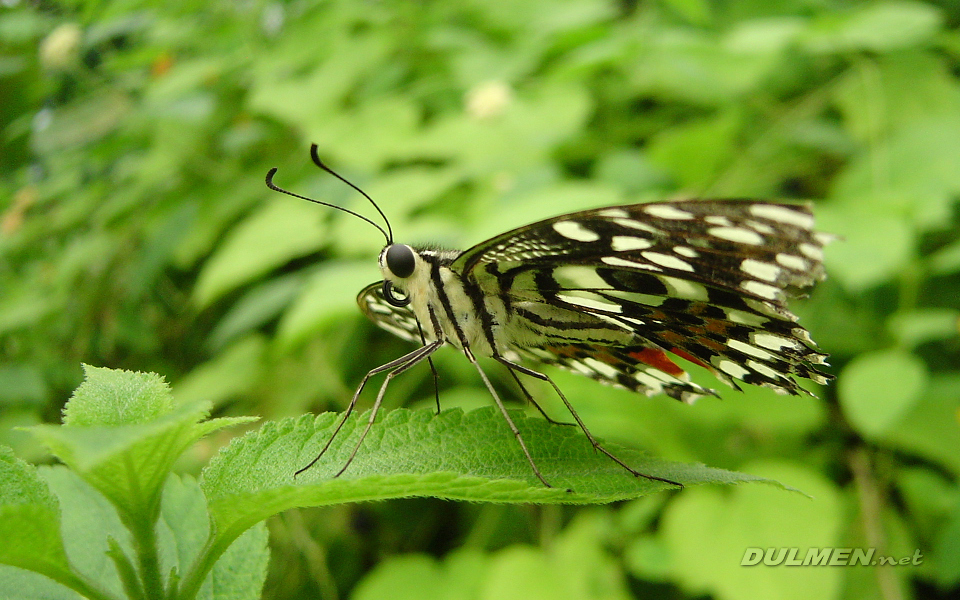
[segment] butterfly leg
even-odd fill
[[[427,360],[432,373],[434,382],[437,413],[435,414],[440,415],[441,409],[439,395],[439,376],[431,356]],[[417,325],[421,341],[425,347],[427,344],[421,324],[418,317],[417,321]]]
[[[509,373],[513,377],[521,391],[529,402],[537,409],[548,422],[555,425],[570,426],[576,426],[575,423],[560,422],[552,419],[535,400],[533,397],[523,384],[516,373],[512,368],[508,368]]]
[[[388,382],[395,375],[418,363],[430,355],[443,344],[442,340],[437,340],[385,364],[370,370],[361,381],[346,411],[332,434],[323,448],[315,458],[307,465],[295,472],[295,477],[309,469],[323,456],[339,433],[346,421],[355,409],[359,396],[370,378],[386,371],[390,371],[378,395],[377,400],[372,410],[370,421],[359,442],[344,466],[335,476],[336,477],[343,473],[356,454],[377,413]]]
[[[425,359],[429,359],[430,354],[441,346],[443,342],[438,341],[422,348],[424,351],[407,362],[397,367],[386,375],[370,413],[368,421],[356,445],[342,468],[338,471],[334,477],[339,477],[347,468],[355,457],[361,446],[363,441],[374,423],[379,410],[387,388],[392,378],[411,368]]]
[[[520,446],[527,459],[530,466],[536,476],[541,482],[545,486],[549,488],[553,487],[543,476],[536,465],[518,429],[507,411],[505,406],[486,375],[473,355],[470,351],[466,350],[464,353],[480,374],[481,378],[494,400],[501,413],[507,422],[513,434]]]
[[[594,449],[601,452],[635,476],[651,480],[663,482],[683,488],[682,484],[671,480],[638,472],[603,447],[592,435],[559,387],[548,375],[528,368],[513,362],[499,355],[494,355],[495,359],[506,366],[511,370],[547,382],[551,385],[588,439]]]

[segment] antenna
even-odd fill
[[[315,162],[325,170],[340,179],[359,192],[371,202],[384,219],[387,224],[388,231],[370,219],[351,210],[332,204],[314,199],[291,192],[278,186],[273,183],[273,179],[278,169],[274,167],[269,170],[266,176],[265,182],[268,188],[274,191],[279,192],[297,198],[339,210],[355,216],[377,228],[384,236],[388,245],[393,244],[393,238],[389,223],[383,213],[368,195],[351,183],[327,167],[315,157]],[[315,156],[316,145],[313,145],[311,151],[312,156]]]
[[[315,143],[311,145],[310,154],[314,163],[320,168],[334,176],[364,196],[374,207],[386,223],[388,234],[388,244],[393,244],[393,239],[392,229],[389,221],[384,213],[371,197],[358,187],[327,166],[319,157],[318,152],[318,147]]]

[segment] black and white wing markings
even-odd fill
[[[827,357],[816,351],[807,331],[795,323],[796,318],[785,305],[787,289],[805,287],[823,278],[822,247],[831,237],[813,232],[813,218],[808,207],[755,201],[681,201],[603,208],[560,216],[507,232],[464,252],[452,265],[464,278],[475,280],[485,294],[500,294],[515,321],[513,329],[524,328],[544,334],[517,336],[519,353],[543,362],[553,362],[605,382],[649,393],[665,392],[689,400],[707,391],[682,379],[686,374],[665,355],[664,350],[703,366],[735,388],[735,379],[795,395],[801,389],[792,378],[793,374],[824,384],[828,377],[815,368]],[[613,326],[632,333],[630,341],[603,332]],[[649,375],[673,379],[650,384]]]
[[[381,328],[405,340],[421,344],[420,330],[415,316],[412,310],[406,306],[399,307],[389,304],[384,297],[382,291],[382,280],[365,287],[357,296],[357,302],[363,314]]]

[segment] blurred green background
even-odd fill
[[[0,17],[0,439],[27,460],[48,460],[15,426],[52,421],[81,377],[80,363],[162,373],[182,400],[212,399],[220,414],[262,415],[265,419],[343,408],[363,373],[411,348],[365,322],[353,301],[362,286],[377,279],[381,235],[355,218],[267,191],[262,178],[275,165],[282,187],[373,214],[356,193],[310,164],[307,149],[315,141],[323,158],[381,202],[400,241],[464,247],[536,219],[580,208],[687,196],[815,199],[819,228],[844,236],[827,249],[829,279],[794,307],[830,358],[838,381],[810,398],[784,398],[756,388],[684,407],[666,398],[642,398],[561,372],[554,376],[597,435],[663,456],[770,476],[807,493],[812,499],[761,485],[692,489],[596,508],[475,505],[418,499],[288,512],[270,522],[273,555],[266,598],[766,598],[956,598],[960,580],[960,2],[847,2],[840,0],[655,1],[569,0],[183,2],[3,0]],[[739,567],[746,547],[869,547],[888,557],[923,555],[922,565],[894,567]],[[443,406],[476,407],[490,402],[467,362],[449,349],[437,355]],[[430,371],[419,367],[393,382],[387,407],[431,405]],[[182,469],[196,473],[226,438],[199,446]],[[559,415],[548,388],[532,388]],[[507,389],[506,372],[488,370]]]

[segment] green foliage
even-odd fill
[[[34,470],[5,453],[1,483],[17,497],[3,496],[2,539],[32,541],[10,560],[29,560],[45,577],[4,566],[0,579],[13,598],[66,597],[50,579],[122,594],[141,567],[133,535],[155,521],[164,582],[173,566],[192,564],[206,538],[200,486],[169,469],[196,473],[228,439],[217,416],[261,415],[275,422],[230,447],[203,480],[285,427],[304,435],[304,457],[332,418],[296,421],[304,413],[343,409],[364,372],[410,349],[361,321],[353,296],[376,277],[380,235],[358,219],[269,192],[262,184],[267,169],[278,166],[278,185],[372,215],[366,201],[310,164],[306,149],[315,141],[324,159],[380,202],[401,241],[464,247],[524,222],[569,210],[679,196],[750,196],[816,199],[817,226],[842,238],[827,248],[828,279],[794,307],[832,362],[837,384],[815,390],[820,399],[777,397],[765,390],[728,391],[689,408],[662,398],[642,399],[565,373],[552,373],[594,433],[627,448],[648,452],[668,463],[699,463],[774,479],[813,495],[813,501],[768,486],[696,487],[601,507],[546,506],[543,510],[420,499],[323,508],[274,519],[267,597],[369,597],[439,589],[464,597],[629,597],[951,597],[960,585],[960,302],[960,29],[956,3],[927,1],[741,1],[478,0],[424,3],[347,0],[237,3],[12,2],[0,10],[0,441],[31,462],[43,460],[47,443],[69,467]],[[436,353],[443,415],[428,419],[433,393],[430,371],[417,368],[392,381],[378,432],[398,434],[475,418],[493,445],[504,434],[489,405],[470,366],[452,351]],[[739,567],[744,547],[814,544],[876,548],[885,555],[925,554],[923,565],[911,569],[825,568]],[[91,371],[91,379],[118,377],[133,386],[114,398],[84,383],[69,405],[64,428],[50,425],[82,378],[81,363],[159,373],[172,383],[173,398],[157,378]],[[561,493],[528,485],[529,472],[513,457],[516,499]],[[553,478],[587,494],[589,474],[559,468]],[[236,553],[236,560],[262,561],[263,528]],[[427,480],[446,454],[403,462]],[[548,415],[565,418],[549,387],[532,386]],[[387,468],[370,445],[351,468]],[[274,481],[302,456],[289,449],[285,464],[261,480]],[[492,365],[488,373],[510,398],[512,381]],[[693,368],[696,381],[715,388],[715,379]],[[530,430],[554,431],[517,414]],[[320,488],[297,482],[298,494]]]
[[[261,525],[236,534],[211,557],[214,539],[203,494],[194,481],[171,474],[172,462],[197,439],[218,429],[251,420],[242,418],[205,420],[207,406],[175,406],[165,383],[157,375],[87,368],[87,378],[65,408],[64,426],[41,425],[32,429],[68,467],[44,468],[41,472],[14,457],[9,449],[1,448],[0,497],[4,538],[9,541],[0,555],[0,588],[4,597],[13,597],[36,585],[57,598],[76,598],[64,587],[90,599],[125,598],[195,598],[203,583],[202,598],[258,598],[266,568],[266,531]],[[51,588],[31,575],[37,572],[64,586]]]
[[[156,375],[87,367],[87,377],[66,406],[63,426],[42,425],[31,428],[69,468],[47,468],[45,482],[35,468],[15,458],[10,450],[0,446],[0,533],[9,542],[0,553],[0,564],[43,575],[82,595],[96,599],[116,597],[121,590],[130,598],[230,598],[257,597],[264,581],[266,558],[264,519],[289,508],[417,496],[477,501],[594,504],[639,497],[674,486],[633,476],[593,449],[587,440],[572,429],[516,414],[515,418],[543,471],[558,487],[546,488],[534,477],[520,449],[503,443],[513,435],[493,408],[464,415],[459,409],[435,416],[426,411],[398,410],[373,428],[346,475],[336,479],[367,419],[349,419],[324,462],[297,478],[296,474],[334,433],[338,419],[333,414],[274,422],[228,446],[203,473],[201,485],[171,474],[172,464],[193,442],[218,429],[252,420],[241,418],[205,420],[207,405],[175,405],[166,384]],[[684,484],[765,481],[758,477],[694,465],[647,459],[632,450],[616,450],[637,469]],[[6,597],[34,580],[27,574],[9,570],[0,580],[0,592]],[[56,587],[55,597],[73,597]]]

